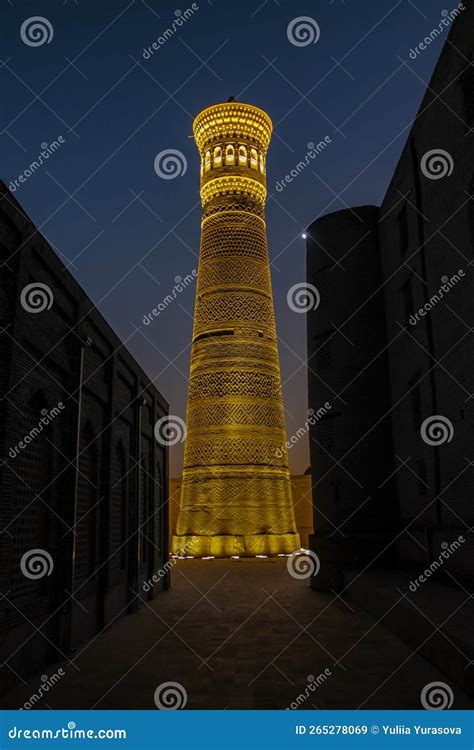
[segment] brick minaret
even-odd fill
[[[187,416],[187,431],[180,508],[172,551],[197,556],[218,556],[290,553],[299,547],[299,538],[296,530],[285,444],[286,438],[264,213],[266,194],[266,155],[273,125],[265,112],[251,105],[230,101],[209,107],[198,115],[193,126],[195,140],[201,155],[202,232],[196,297]]]

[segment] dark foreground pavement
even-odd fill
[[[172,569],[172,590],[161,593],[134,615],[124,617],[72,655],[70,660],[49,667],[50,676],[61,667],[65,674],[34,707],[65,709],[155,709],[154,692],[161,683],[178,682],[187,696],[186,709],[274,709],[297,705],[302,709],[326,708],[421,709],[420,696],[424,686],[435,681],[445,682],[454,693],[453,709],[472,708],[474,704],[459,687],[384,627],[382,616],[379,621],[342,599],[311,591],[306,580],[295,580],[287,571],[286,558],[253,560],[181,560]],[[1,700],[4,708],[20,708],[42,685],[39,674]]]

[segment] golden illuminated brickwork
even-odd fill
[[[286,440],[264,214],[266,195],[266,156],[272,129],[270,118],[257,108],[236,101],[208,107],[196,117],[193,127],[195,140],[201,156],[201,198],[203,210],[187,414],[187,433],[179,513],[172,548],[175,553],[199,556],[219,556],[291,553],[300,546],[296,529],[287,459],[283,450]]]

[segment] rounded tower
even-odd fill
[[[266,155],[272,132],[272,122],[265,112],[251,105],[230,101],[207,108],[196,117],[193,126],[194,137],[201,156],[200,194],[203,208],[187,412],[187,430],[180,507],[172,548],[174,553],[198,556],[219,556],[291,553],[300,546],[296,529],[285,443],[286,439],[264,212],[266,196]]]

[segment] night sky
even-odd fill
[[[40,153],[41,145],[62,137],[65,144],[15,192],[15,196],[170,404],[170,412],[184,418],[185,412],[195,286],[191,285],[147,327],[142,320],[174,288],[176,276],[183,277],[197,269],[200,225],[198,154],[191,137],[193,117],[203,108],[232,96],[265,109],[273,120],[275,130],[268,157],[267,225],[288,436],[296,432],[306,419],[305,316],[291,311],[285,299],[290,286],[305,279],[305,245],[300,233],[318,216],[351,205],[381,202],[448,31],[413,61],[408,54],[439,23],[442,10],[456,7],[441,0],[364,0],[322,0],[318,2],[242,0],[233,3],[222,0],[199,0],[198,8],[148,60],[142,54],[192,3],[178,5],[154,0],[2,1],[1,27],[1,178],[9,185]],[[296,47],[287,37],[287,25],[298,16],[311,16],[319,25],[320,37],[316,44]],[[54,30],[51,41],[35,48],[24,43],[19,33],[23,22],[32,16],[46,16]],[[184,175],[162,180],[153,169],[156,155],[164,149],[180,150],[188,163]],[[306,155],[309,142],[317,143],[327,136],[332,142],[284,191],[274,188]],[[307,445],[302,441],[289,452],[291,473],[302,473],[308,466]],[[183,445],[171,448],[171,475],[180,473]]]

